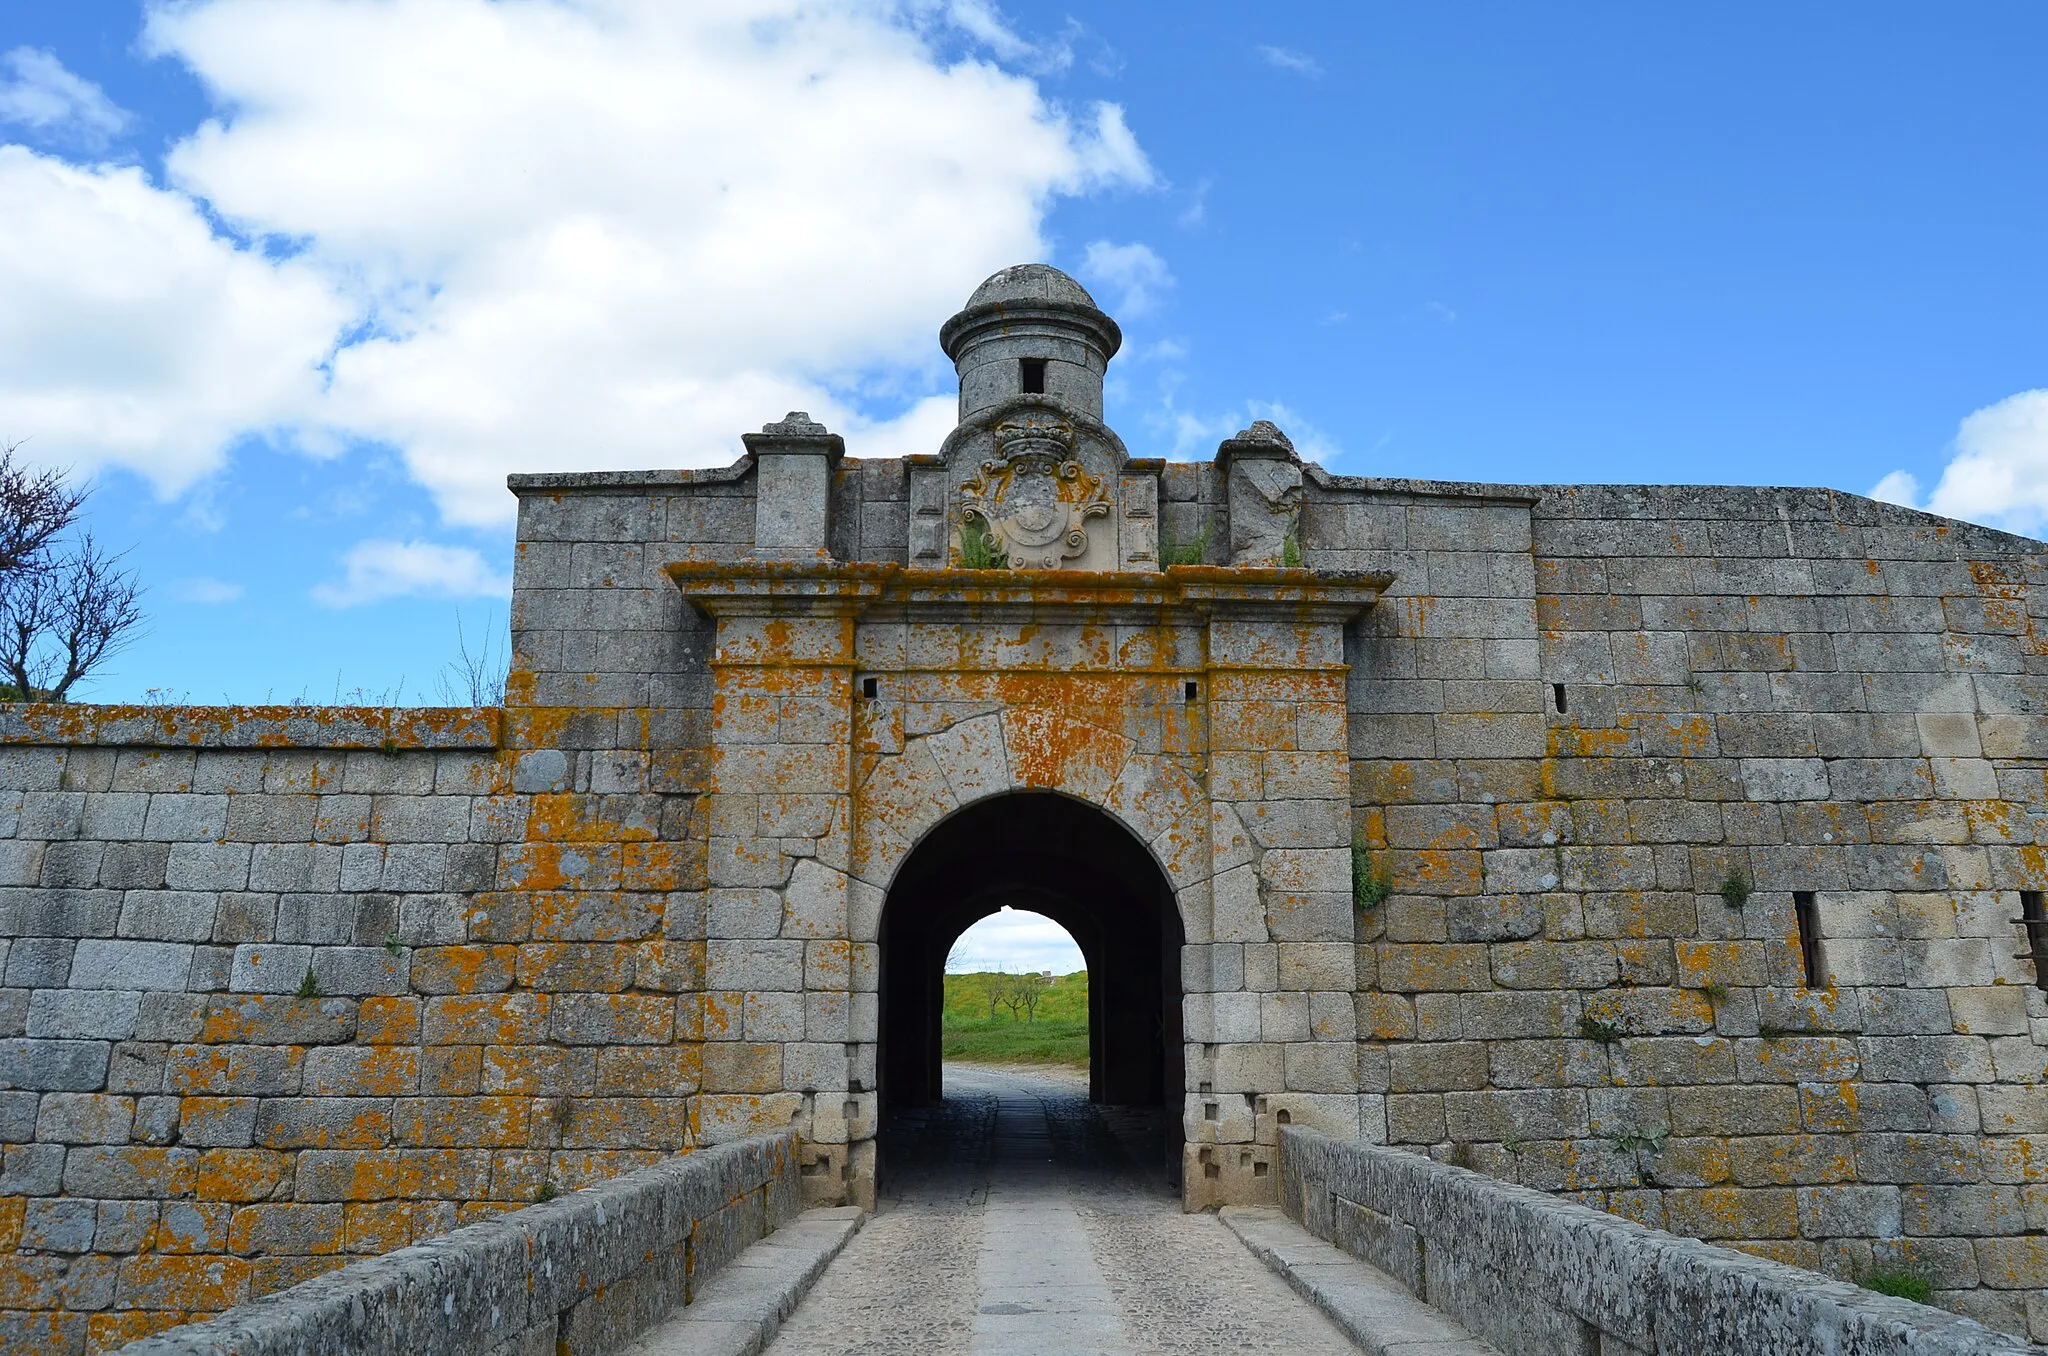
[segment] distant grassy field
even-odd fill
[[[992,986],[999,990],[1007,976],[984,973],[944,976],[946,998],[942,1024],[944,1056],[950,1060],[998,1064],[1038,1063],[1088,1067],[1088,975],[1083,971],[1053,979],[1039,999],[1034,1019],[1028,1021],[999,1002],[990,1016],[989,994]]]

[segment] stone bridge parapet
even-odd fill
[[[1303,1227],[1380,1269],[1511,1356],[1989,1356],[2019,1356],[2039,1350],[1975,1322],[1786,1265],[1677,1236],[1410,1152],[1331,1138],[1312,1129],[1292,1127],[1280,1133],[1281,1205]]]
[[[128,1345],[127,1356],[418,1356],[503,1356],[508,1353],[590,1356],[611,1352],[686,1304],[727,1262],[795,1216],[802,1208],[796,1136],[785,1131],[699,1151],[305,1281],[206,1321]]]

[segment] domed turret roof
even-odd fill
[[[1028,302],[1052,302],[1100,309],[1086,290],[1067,274],[1046,264],[1028,263],[1005,268],[992,275],[975,290],[963,309],[972,310],[986,305]]]

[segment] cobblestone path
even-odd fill
[[[881,1209],[835,1261],[768,1349],[770,1356],[823,1356],[875,1352],[1024,1353],[1030,1356],[1065,1356],[1069,1353],[1353,1353],[1356,1349],[1312,1307],[1296,1297],[1210,1215],[1186,1215],[1168,1187],[1133,1168],[1130,1156],[1086,1102],[1084,1083],[1065,1074],[947,1066],[945,1104],[891,1124],[892,1144]]]

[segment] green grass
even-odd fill
[[[1933,1288],[1931,1279],[1921,1272],[1906,1269],[1871,1272],[1860,1281],[1863,1286],[1878,1293],[1923,1304],[1930,1303]]]
[[[1352,870],[1355,905],[1362,910],[1370,910],[1379,906],[1392,891],[1392,872],[1382,857],[1377,859],[1363,840],[1359,839],[1352,844]]]
[[[1198,535],[1186,542],[1176,542],[1162,537],[1159,546],[1159,559],[1162,566],[1187,565],[1199,565],[1205,562],[1211,535],[1211,527],[1205,525]]]
[[[960,529],[960,560],[963,568],[977,570],[1006,569],[1008,561],[990,533],[985,522],[977,518],[964,521]]]
[[[946,975],[942,1036],[944,1057],[950,1060],[998,1064],[1043,1063],[1086,1068],[1089,1062],[1088,977],[1085,971],[1053,979],[1039,1000],[1034,1020],[1026,1020],[999,1003],[991,1019],[987,997],[991,987],[1005,977],[987,973]]]

